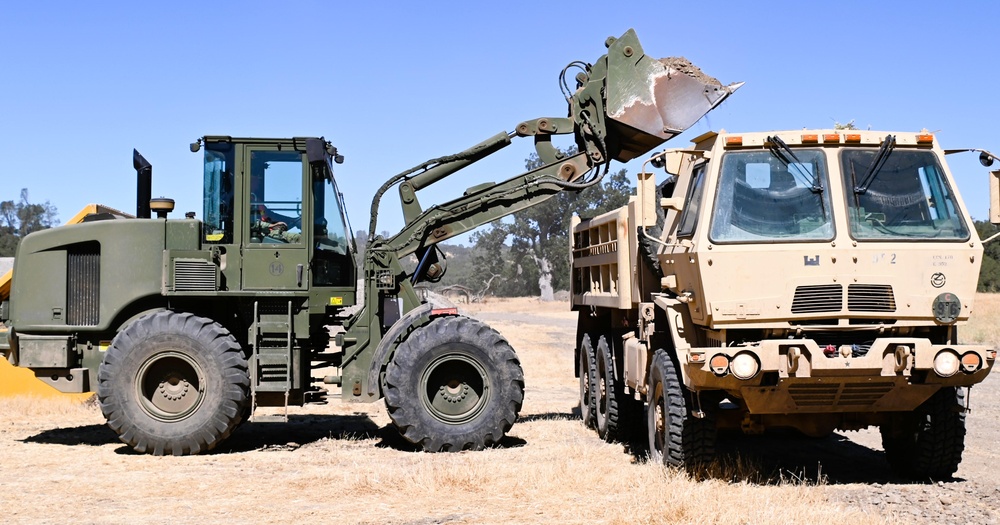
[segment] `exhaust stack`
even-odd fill
[[[151,193],[152,166],[135,148],[133,151],[133,165],[137,175],[137,195],[136,218],[151,218],[151,211],[150,207]]]

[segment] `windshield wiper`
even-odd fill
[[[894,148],[897,139],[892,135],[887,135],[883,141],[872,163],[869,167],[860,184],[853,189],[856,194],[862,194],[866,193],[878,172],[882,167]]]
[[[781,161],[790,171],[794,171],[793,176],[797,174],[799,179],[807,185],[815,193],[823,192],[824,188],[819,183],[816,177],[810,174],[803,168],[804,164],[797,157],[794,153],[783,140],[776,136],[768,136],[766,139],[770,153]]]

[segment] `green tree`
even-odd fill
[[[52,227],[58,223],[56,219],[57,209],[47,201],[41,204],[29,202],[28,189],[22,189],[20,193],[20,199],[16,202],[12,200],[0,202],[0,257],[11,257],[15,255],[17,247],[22,239],[27,235],[33,232]]]
[[[1000,239],[984,244],[984,254],[979,277],[977,291],[982,292],[1000,292]],[[981,239],[985,239],[1000,232],[1000,228],[986,221],[975,221],[975,227]]]
[[[544,300],[554,300],[554,291],[569,289],[569,225],[573,213],[589,217],[626,205],[629,197],[633,192],[625,168],[608,175],[602,183],[579,192],[563,191],[544,202],[515,214],[512,221],[495,221],[490,228],[472,235],[476,250],[473,261],[481,271],[481,283],[469,286],[477,290],[492,276],[498,277],[490,284],[496,295],[538,295]],[[543,165],[535,153],[526,160],[526,170],[535,169]],[[571,150],[563,153],[570,155],[575,153]]]

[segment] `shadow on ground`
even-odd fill
[[[402,437],[392,424],[380,427],[364,414],[330,416],[326,415],[292,415],[286,423],[246,423],[237,428],[230,437],[217,446],[210,454],[221,454],[257,451],[293,451],[325,439],[338,440],[377,440],[374,446],[378,448],[390,448],[403,451],[418,452],[419,448]],[[106,425],[91,424],[83,426],[51,429],[23,439],[24,443],[72,446],[101,446],[120,443],[117,435]],[[523,439],[507,436],[492,448],[515,448],[527,444]],[[122,446],[114,452],[122,454],[135,453],[129,446]]]

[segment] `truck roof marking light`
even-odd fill
[[[836,133],[831,134],[823,134],[823,143],[840,143],[840,135]]]
[[[846,134],[845,137],[845,142],[848,143],[860,143],[861,141],[861,135],[859,134]]]
[[[742,136],[730,136],[726,138],[726,147],[737,147],[742,146]]]
[[[929,145],[933,143],[933,138],[934,138],[933,134],[918,134],[916,137],[917,144]]]
[[[801,137],[801,141],[803,144],[810,143],[818,143],[818,134],[803,134]]]

